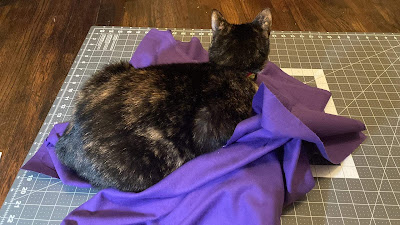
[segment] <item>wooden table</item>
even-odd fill
[[[11,185],[60,88],[91,25],[104,25],[148,27],[210,28],[210,14],[212,7],[220,10],[229,22],[240,23],[251,21],[263,8],[271,7],[273,15],[273,30],[282,30],[360,32],[400,32],[400,0],[335,0],[331,1],[317,0],[155,0],[131,0],[127,1],[107,0],[64,1],[34,0],[29,1],[17,0],[1,0],[0,5],[0,150],[3,154],[0,163],[0,204],[2,204]]]

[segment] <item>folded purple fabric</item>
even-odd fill
[[[299,198],[312,189],[314,182],[308,160],[304,141],[315,143],[315,151],[319,151],[326,159],[334,163],[340,162],[354,150],[366,137],[360,132],[366,128],[358,121],[342,117],[325,114],[323,110],[330,96],[329,92],[308,86],[287,75],[271,62],[266,67],[258,76],[259,90],[253,100],[253,107],[256,115],[239,123],[227,145],[213,152],[196,158],[186,163],[157,184],[140,193],[130,193],[109,189],[102,190],[91,199],[70,213],[64,220],[62,224],[230,224],[280,224],[280,217],[283,207]],[[150,65],[166,63],[203,62],[208,60],[207,52],[202,48],[198,39],[194,37],[190,43],[184,43],[174,40],[170,32],[151,30],[138,47],[130,63],[136,67],[145,67]],[[58,161],[54,151],[54,146],[66,127],[67,123],[56,125],[39,150],[23,168],[60,178],[64,184],[82,187],[90,186]]]

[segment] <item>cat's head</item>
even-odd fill
[[[220,12],[214,9],[212,12],[212,26],[213,36],[209,52],[210,61],[222,66],[227,66],[231,68],[255,73],[259,71],[264,67],[268,60],[269,48],[270,43],[269,39],[272,20],[270,9],[265,9],[259,13],[251,23],[239,24],[231,24],[226,21]]]

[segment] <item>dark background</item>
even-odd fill
[[[273,16],[273,30],[329,31],[350,32],[400,32],[400,0],[252,0],[132,0],[128,1],[108,0],[75,0],[61,1],[39,0],[0,0],[0,150],[3,154],[0,163],[0,204],[2,204],[10,187],[60,88],[91,25],[106,25],[144,27],[210,28],[210,13],[213,8],[220,10],[227,20],[234,23],[242,23],[250,21],[264,8],[271,7]]]

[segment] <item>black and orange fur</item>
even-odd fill
[[[247,72],[256,72],[263,68],[268,59],[271,16],[269,8],[261,12],[252,23],[234,25],[227,22],[218,11],[214,10],[212,16],[213,39],[209,50],[210,62],[194,64],[190,63],[153,66],[141,69],[136,69],[126,62],[111,64],[94,74],[84,85],[78,96],[72,121],[56,146],[56,152],[60,161],[96,187],[105,188],[110,187],[125,191],[139,192],[156,183],[186,162],[202,154],[208,153],[223,146],[230,137],[239,122],[251,116],[252,110],[252,99],[257,89],[253,80],[246,77]]]

